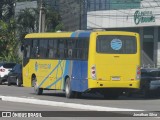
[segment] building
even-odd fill
[[[118,30],[131,31],[140,33],[141,38],[142,54],[142,65],[153,65],[160,66],[160,13],[159,15],[160,7],[160,1],[156,0],[114,0],[114,3],[113,0],[99,0],[99,3],[97,3],[97,0],[88,0],[90,1],[88,6],[87,19],[87,29],[99,28],[103,28],[107,30]]]
[[[43,5],[47,8],[48,7],[54,10],[59,11],[59,0],[37,0],[38,4],[39,7],[41,3],[41,1]]]
[[[86,0],[59,0],[59,11],[61,15],[62,19],[62,21],[64,25],[66,31],[71,31],[83,29],[86,29],[87,19],[86,20],[87,16]]]
[[[160,1],[158,0],[66,0],[59,0],[60,11],[61,13],[62,21],[64,24],[66,32],[67,31],[72,31],[80,29],[87,29],[102,28],[108,30],[116,30],[131,31],[140,33],[141,38],[142,58],[142,65],[149,65],[160,66],[160,13],[159,15],[160,7]]]

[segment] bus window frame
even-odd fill
[[[122,55],[131,54],[135,55],[133,54],[137,54],[138,50],[137,51],[138,46],[137,41],[137,37],[136,36],[132,36],[128,35],[129,36],[125,35],[98,35],[96,38],[96,52],[100,54],[118,54]],[[99,50],[98,49],[98,41],[101,40],[97,38],[100,36],[115,36],[116,39],[116,36],[121,36],[121,37],[125,36],[130,37],[134,37],[135,39],[134,38],[135,42],[135,48],[136,46],[134,53],[115,53],[103,52]],[[99,42],[99,44],[100,44],[100,43]]]
[[[90,41],[88,37],[84,38],[28,38],[24,41],[30,41],[31,50],[30,51],[30,57],[28,58],[33,59],[47,59],[64,60],[80,60],[84,61],[88,60],[89,52],[89,41]],[[42,40],[45,39],[44,41],[48,41],[47,49],[48,53],[46,57],[42,57],[40,52],[41,52],[40,49],[41,49],[40,46],[40,41]],[[64,44],[64,46],[65,47],[61,48],[64,52],[64,57],[61,58],[58,56],[58,51],[59,51],[58,46],[59,48],[58,43],[59,39],[62,39]],[[51,49],[56,50],[56,54],[57,54],[56,56],[49,57],[49,50]],[[82,54],[86,54],[82,56],[85,56],[83,57],[79,57],[77,56],[77,52],[78,50],[81,51]],[[49,41],[57,41],[55,43],[57,42],[57,45],[54,44],[54,42],[53,42],[53,46],[51,47],[49,43]],[[33,52],[34,49],[35,51],[35,45],[32,43],[36,40],[37,41],[36,48],[37,46],[36,51]],[[77,48],[78,44],[79,41],[83,43],[80,43],[83,45],[80,45],[84,47],[80,48]],[[87,41],[87,44],[86,46],[85,44],[86,42],[83,41]],[[69,45],[69,43],[72,43],[72,45]],[[28,45],[27,43],[29,42],[26,42],[27,46]],[[71,54],[70,56],[68,55]]]

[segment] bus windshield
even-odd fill
[[[97,41],[96,51],[99,53],[114,54],[136,54],[137,50],[137,48],[136,37],[132,36],[127,36],[115,35],[117,36],[113,35],[101,35],[97,36],[97,38],[96,43]]]

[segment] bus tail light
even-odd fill
[[[96,79],[96,68],[94,64],[91,68],[91,73],[92,79]]]
[[[138,66],[136,72],[136,79],[138,79],[139,80],[141,76],[141,68],[142,67]]]

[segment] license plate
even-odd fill
[[[120,77],[116,76],[112,77],[112,80],[120,80]]]

